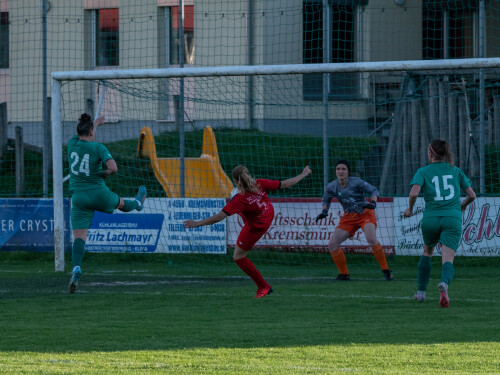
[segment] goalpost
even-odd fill
[[[193,131],[209,127],[226,131],[255,131],[256,145],[245,143],[236,146],[217,142],[218,151],[217,158],[226,174],[230,175],[231,167],[240,164],[251,164],[256,177],[283,179],[294,176],[306,163],[315,164],[316,178],[284,196],[295,198],[288,203],[314,201],[318,208],[324,182],[336,178],[329,170],[329,160],[333,157],[355,155],[355,172],[378,187],[384,198],[406,197],[408,183],[416,168],[426,164],[422,152],[431,137],[450,139],[458,158],[458,163],[475,182],[475,189],[484,196],[498,194],[494,179],[488,178],[486,145],[500,145],[499,117],[500,107],[494,83],[499,81],[500,58],[394,61],[325,64],[310,64],[122,70],[52,72],[52,126],[55,271],[64,271],[64,165],[63,150],[65,129],[74,132],[75,123],[80,113],[84,111],[87,92],[94,90],[90,82],[104,82],[113,104],[107,109],[113,120],[106,142],[114,142],[113,138],[139,142],[136,150],[129,145],[128,155],[139,149],[148,135],[140,130],[142,126],[150,126],[153,136],[175,134],[181,141],[180,180],[184,184],[185,161],[202,152],[200,147],[186,148],[183,141],[186,127]],[[293,160],[265,159],[272,165],[264,166],[252,150],[243,155],[244,149],[257,146],[268,158],[281,144],[294,149]],[[345,87],[332,87],[331,75],[348,74],[357,73],[356,80],[348,79]],[[148,177],[157,189],[156,196],[169,196],[152,176],[151,172]],[[264,244],[269,247],[272,240],[281,241],[281,233],[270,233]],[[143,172],[131,172],[125,179],[139,181],[144,176]],[[125,135],[122,124],[132,127],[136,135]],[[176,88],[184,80],[189,81],[184,94]],[[312,248],[319,247],[310,237],[302,244]],[[169,154],[173,142],[155,151]],[[184,112],[179,114],[179,102],[189,102]],[[320,152],[312,156],[311,144],[317,144]],[[328,140],[341,136],[335,149]],[[381,230],[390,231],[392,217]],[[130,185],[119,195],[128,194],[134,186]],[[487,93],[492,100],[488,109],[485,104]],[[76,85],[64,92],[63,86],[71,83]],[[233,223],[225,228],[229,232],[238,226]],[[395,210],[386,209],[386,214],[392,216]],[[114,189],[130,182],[116,183]],[[172,156],[180,157],[175,149]],[[99,111],[102,104],[102,95],[99,101]]]

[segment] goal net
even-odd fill
[[[275,217],[269,230],[257,244],[252,256],[278,262],[316,263],[332,261],[326,253],[328,241],[343,212],[339,203],[333,200],[328,217],[317,222],[325,183],[335,179],[335,162],[341,158],[350,161],[351,173],[378,188],[381,197],[377,205],[377,237],[388,255],[419,255],[423,246],[419,226],[424,202],[418,199],[415,217],[404,219],[402,213],[407,206],[410,181],[417,169],[426,165],[428,143],[437,138],[449,140],[457,164],[469,177],[479,197],[464,213],[464,231],[459,254],[469,256],[500,256],[499,194],[500,128],[499,59],[478,59],[232,67],[72,72],[52,73],[52,124],[55,218],[56,270],[64,269],[64,252],[72,244],[64,242],[64,232],[71,229],[63,199],[70,199],[69,184],[64,181],[70,170],[65,145],[76,132],[77,119],[84,112],[105,117],[106,123],[96,130],[96,141],[105,144],[117,162],[119,172],[106,180],[106,184],[122,198],[134,198],[139,185],[146,185],[148,195],[144,211],[131,213],[95,214],[87,239],[86,250],[100,252],[165,253],[178,260],[188,260],[203,253],[214,262],[226,259],[234,246],[243,223],[238,214],[211,226],[186,231],[182,223],[188,219],[199,220],[219,212],[225,205],[233,187],[232,170],[236,165],[246,165],[253,177],[280,181],[296,176],[309,164],[314,173],[293,187],[269,193],[275,212]],[[352,253],[372,252],[360,230],[343,244],[344,251]]]

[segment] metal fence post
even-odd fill
[[[25,174],[24,151],[23,130],[21,126],[16,126],[15,131],[15,150],[16,172],[16,196],[20,197],[23,195],[25,188]]]

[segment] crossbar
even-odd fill
[[[252,75],[274,75],[293,74],[326,73],[369,72],[408,71],[438,70],[469,69],[500,68],[500,58],[472,58],[466,59],[422,60],[367,62],[341,63],[307,64],[270,65],[244,66],[206,67],[148,69],[101,70],[85,71],[64,71],[52,73],[52,78],[59,81],[86,80],[157,78],[183,77],[229,76]]]

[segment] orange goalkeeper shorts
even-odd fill
[[[362,229],[366,224],[371,223],[377,227],[377,223],[376,219],[375,210],[371,209],[365,209],[363,213],[360,214],[356,213],[345,213],[341,218],[337,227],[349,233],[352,238],[360,227]]]

